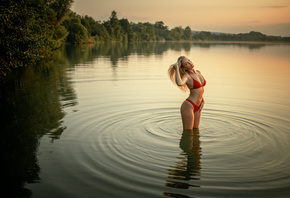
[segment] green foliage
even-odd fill
[[[148,23],[142,23],[134,24],[136,23],[131,23],[133,31],[134,31],[135,35],[135,40],[138,41],[155,41],[156,39],[154,31],[154,25],[147,22]]]
[[[190,27],[188,26],[187,26],[184,31],[183,38],[185,40],[191,40],[192,38],[192,32]]]
[[[125,18],[119,20],[117,16],[117,11],[113,10],[108,20],[103,22],[96,21],[91,17],[87,16],[80,16],[75,13],[70,13],[69,16],[71,18],[76,18],[80,19],[82,25],[86,28],[88,33],[88,37],[93,37],[95,41],[100,42],[130,42],[149,41],[153,41],[160,40],[158,41],[171,40],[191,40],[192,36],[190,27],[186,27],[184,30],[182,27],[177,27],[170,31],[167,26],[164,25],[163,21],[157,21],[154,25],[148,22],[142,23],[141,22],[137,23],[129,22],[128,19],[123,19]],[[67,25],[69,18],[63,23],[67,28],[70,33],[72,31]],[[67,40],[71,42],[69,33]]]
[[[113,34],[116,41],[122,41],[123,36],[122,35],[122,28],[119,21],[117,17],[117,15],[116,11],[113,10],[110,18],[110,24],[113,30]]]
[[[106,30],[108,33],[110,37],[110,40],[114,41],[115,39],[114,29],[113,28],[110,22],[111,21],[105,21],[107,22],[103,22],[105,23],[103,24],[106,29]]]
[[[197,32],[193,32],[189,26],[183,29],[181,26],[172,28],[170,31],[163,21],[157,21],[153,24],[148,22],[142,23],[141,22],[137,23],[130,22],[126,19],[117,19],[117,12],[113,10],[108,20],[101,23],[100,21],[96,21],[91,17],[86,16],[82,17],[73,12],[68,16],[72,17],[76,17],[80,19],[82,24],[87,30],[89,36],[93,37],[96,41],[101,42],[122,42],[165,41],[212,41],[216,40],[225,41],[290,41],[290,37],[283,37],[267,36],[261,33],[257,32],[252,32],[245,34],[233,34],[213,33],[205,31]]]
[[[110,41],[111,39],[111,38],[107,30],[103,24],[98,24],[97,27],[96,31],[96,35],[100,38],[101,41]]]
[[[88,35],[91,35],[92,33],[92,29],[91,25],[89,21],[89,19],[84,18],[87,17],[86,15],[85,17],[81,17],[81,23],[86,29],[88,33]]]
[[[171,31],[169,31],[167,26],[164,26],[164,22],[162,21],[157,21],[156,23],[155,21],[154,28],[154,29],[157,41],[158,40],[163,40],[167,39],[170,32]]]
[[[53,39],[56,40],[64,40],[68,34],[68,32],[66,28],[64,26],[60,25],[55,29],[55,31],[53,35]]]
[[[54,11],[55,15],[54,13],[55,21],[54,19],[55,24],[53,25],[59,25],[63,20],[69,12],[70,11],[69,9],[71,5],[73,2],[73,0],[45,0],[48,2],[49,8],[50,8]]]
[[[0,70],[0,76],[6,75],[9,70],[27,65],[38,61],[50,57],[53,51],[60,46],[62,41],[67,34],[66,30],[62,27],[60,25],[72,2],[72,0],[28,0],[24,1],[18,0],[11,0],[7,1],[1,1],[0,12],[0,61],[1,65]]]
[[[193,40],[202,41],[207,41],[211,40],[212,35],[211,32],[202,31],[198,33],[193,35]]]
[[[81,20],[79,18],[75,18],[69,18],[63,21],[63,24],[66,29],[67,29],[69,33],[67,37],[66,36],[66,41],[73,44],[78,44],[86,42],[88,38],[88,32],[86,28],[81,24]]]
[[[290,37],[270,36],[268,36],[259,32],[252,31],[249,33],[232,34],[218,33],[214,33],[202,31],[203,32],[197,32],[193,34],[193,38],[191,39],[198,41],[260,41],[264,42],[265,41],[269,42],[273,41],[282,42],[288,42],[290,41]]]
[[[154,29],[154,25],[147,22],[148,23],[143,23],[142,28],[141,35],[142,41],[155,41],[156,39]]]
[[[178,41],[182,40],[184,32],[184,31],[180,25],[179,27],[177,27],[173,28],[170,32],[169,37],[170,40],[174,40]]]
[[[133,42],[135,40],[134,37],[134,33],[131,25],[127,19],[121,19],[120,22],[120,26],[121,24],[123,34],[125,39],[123,39],[124,43],[126,39],[127,42]]]

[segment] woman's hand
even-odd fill
[[[203,98],[202,101],[198,110],[200,112],[201,112],[203,108],[205,103],[204,99]]]
[[[179,69],[178,63],[176,63],[175,62],[174,67],[176,70]]]

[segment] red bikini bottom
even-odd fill
[[[198,106],[189,99],[187,99],[185,100],[189,102],[193,105],[194,111],[195,112],[198,110],[201,105],[201,104]]]

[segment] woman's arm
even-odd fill
[[[176,84],[179,86],[182,86],[187,82],[188,78],[188,76],[187,75],[183,75],[182,79],[180,76],[179,68],[177,64],[175,65],[176,73],[176,78],[175,76],[176,80]]]

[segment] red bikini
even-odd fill
[[[195,113],[199,108],[201,104],[198,106],[191,101],[190,99],[186,99],[186,101],[190,102],[193,106],[194,110]]]
[[[206,81],[202,75],[202,77],[204,81],[204,85],[201,85],[201,83],[193,78],[190,74],[189,76],[193,79],[193,88],[192,88],[189,90],[196,89],[202,87],[206,85]]]
[[[204,85],[201,85],[201,83],[193,78],[190,74],[189,76],[193,79],[193,88],[190,88],[190,90],[196,89],[202,87],[206,85],[206,81],[202,75],[202,77],[204,81]],[[195,112],[200,108],[201,104],[198,105],[198,106],[193,102],[189,99],[188,98],[185,100],[189,102],[193,105],[194,111]]]

